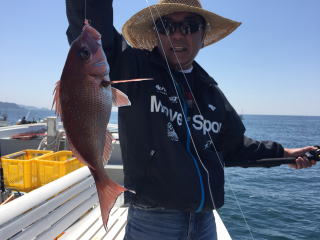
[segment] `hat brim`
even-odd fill
[[[204,41],[204,46],[207,46],[216,42],[222,39],[228,35],[236,29],[241,23],[228,19],[206,10],[202,8],[194,7],[183,4],[175,3],[164,3],[162,4],[156,4],[149,7],[143,9],[130,18],[124,25],[122,29],[122,33],[125,38],[132,47],[137,48],[151,50],[157,45],[157,39],[156,35],[154,31],[154,21],[159,18],[166,15],[177,12],[188,12],[197,14],[203,17],[207,21],[206,30]]]

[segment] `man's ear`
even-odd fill
[[[202,49],[204,46],[204,40],[206,35],[206,31],[203,31],[202,38]]]

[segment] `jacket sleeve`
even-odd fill
[[[224,98],[226,114],[223,123],[217,146],[219,151],[222,152],[226,167],[228,166],[228,162],[239,162],[239,166],[243,162],[248,162],[253,161],[264,158],[268,158],[283,157],[283,153],[284,149],[279,143],[271,141],[258,141],[250,138],[244,135],[245,131],[245,128],[239,116],[221,92]]]
[[[283,157],[284,150],[281,144],[271,141],[260,141],[254,140],[244,135],[239,138],[239,145],[229,151],[223,152],[224,157],[225,161],[225,165],[228,166],[228,162],[239,163],[239,167],[242,162],[251,162],[259,159],[268,158],[274,158]]]
[[[90,23],[102,36],[102,41],[103,47],[109,63],[111,70],[115,65],[123,50],[128,47],[128,46],[122,36],[116,30],[113,25],[113,13],[112,0],[86,0],[86,16]],[[67,31],[67,36],[70,45],[80,34],[84,23],[85,15],[85,0],[66,0],[66,11],[69,24]]]

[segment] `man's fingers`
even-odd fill
[[[311,167],[313,165],[311,161],[310,161],[305,157],[298,157],[296,160],[296,169],[301,169]]]
[[[303,167],[303,161],[302,157],[298,157],[296,160],[297,169],[302,169]]]
[[[308,147],[293,149],[285,149],[285,156],[289,156],[296,157],[295,163],[291,164],[289,164],[289,167],[296,169],[300,169],[312,167],[314,164],[315,166],[317,162],[313,160],[310,161],[305,155],[306,152],[308,152],[316,150],[317,148],[313,146],[306,146]]]
[[[301,155],[303,155],[307,152],[313,151],[317,149],[316,147],[312,146],[306,146],[308,147],[301,148],[300,151],[297,151],[296,154]]]

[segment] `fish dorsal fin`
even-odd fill
[[[113,106],[119,107],[123,106],[127,106],[131,105],[131,104],[126,94],[125,94],[121,91],[117,89],[112,87],[112,100]]]
[[[58,116],[61,116],[62,112],[61,110],[60,97],[60,82],[59,80],[56,84],[53,95],[54,95],[53,103],[52,106],[52,110],[55,106],[55,111]]]
[[[113,138],[111,133],[107,130],[106,131],[106,136],[104,149],[103,156],[103,164],[106,164],[108,161],[111,155],[112,151],[112,144]]]

